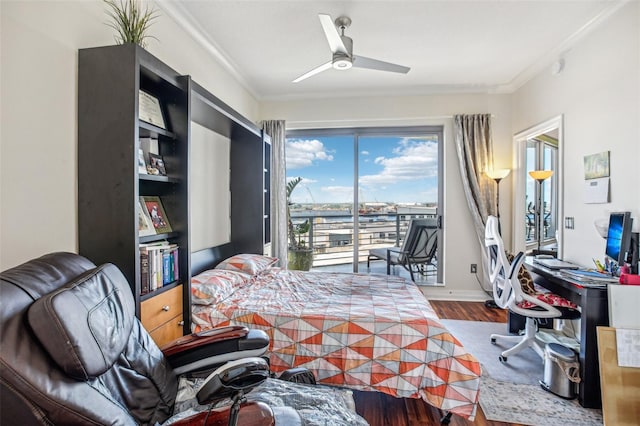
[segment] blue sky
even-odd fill
[[[360,202],[381,202],[414,203],[437,202],[437,180],[438,158],[436,137],[412,137],[360,136],[358,149],[359,179],[359,194]],[[299,176],[304,179],[293,192],[292,201],[300,203],[344,203],[353,201],[354,163],[354,147],[352,135],[323,137],[289,138],[286,144],[287,170],[287,180]]]

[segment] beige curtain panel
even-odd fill
[[[489,178],[485,172],[493,168],[493,151],[491,131],[491,114],[477,114],[473,115],[454,115],[454,132],[455,142],[466,200],[472,216],[478,244],[482,254],[481,285],[485,291],[491,291],[491,286],[485,266],[487,261],[484,240],[485,221],[489,214],[495,215],[496,197],[493,180]]]
[[[286,268],[288,251],[287,230],[286,187],[286,167],[285,150],[286,126],[284,120],[267,120],[262,122],[262,128],[272,138],[271,143],[271,241],[271,252],[272,256],[279,258],[281,267]]]

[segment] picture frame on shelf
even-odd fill
[[[160,199],[158,196],[140,196],[141,202],[144,206],[150,217],[151,222],[156,234],[160,234],[172,232],[171,226]]]
[[[154,227],[149,213],[146,206],[143,202],[139,202],[138,209],[138,234],[140,237],[144,236],[155,235],[156,231]]]
[[[142,148],[141,147],[138,151],[138,173],[141,174],[148,174],[146,162],[144,156],[144,152]]]
[[[160,103],[158,99],[150,94],[139,89],[139,105],[138,118],[143,121],[165,130],[167,130]]]
[[[151,174],[165,176],[167,175],[164,161],[161,155],[156,154],[149,152],[149,169],[151,169],[150,175]]]

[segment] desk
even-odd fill
[[[573,302],[581,308],[580,327],[580,350],[579,357],[581,377],[578,396],[580,404],[586,408],[601,408],[601,393],[598,358],[597,326],[609,326],[608,311],[607,288],[582,288],[561,276],[559,272],[551,270],[534,263],[532,258],[527,258],[525,262],[526,269],[531,273],[534,280],[537,284]]]

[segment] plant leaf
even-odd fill
[[[133,0],[103,0],[107,6],[107,14],[112,20],[106,24],[117,31],[116,42],[125,43],[133,43],[138,44],[144,47],[145,39],[155,37],[148,35],[148,31],[153,21],[157,16],[156,11],[147,4],[143,11],[140,1]]]

